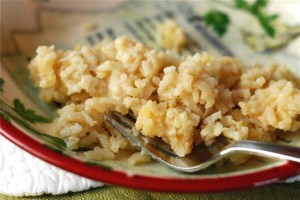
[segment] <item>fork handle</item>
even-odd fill
[[[298,147],[293,146],[270,143],[268,143],[255,141],[251,141],[247,140],[249,141],[240,141],[234,145],[233,144],[233,149],[240,151],[244,151],[252,153],[258,155],[268,156],[282,159],[289,160],[300,163],[300,148]]]

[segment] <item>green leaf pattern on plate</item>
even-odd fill
[[[65,141],[61,139],[41,132],[33,128],[31,124],[40,123],[48,123],[52,122],[52,120],[43,116],[39,115],[33,110],[25,108],[24,104],[18,99],[14,99],[13,103],[14,107],[10,106],[1,99],[0,100],[0,116],[4,119],[10,123],[11,123],[12,120],[26,129],[32,133],[37,135],[41,137],[46,141],[51,144],[52,144],[62,150],[66,150],[66,146]],[[5,82],[3,78],[0,78],[0,89],[2,93],[3,91],[3,87]]]
[[[0,78],[0,92],[3,92],[3,88],[4,82],[5,82],[3,78]]]
[[[19,99],[15,99],[13,103],[14,103],[14,109],[17,114],[25,120],[32,123],[48,123],[52,122],[52,120],[47,118],[40,115],[37,115],[34,110],[28,109],[27,110]]]

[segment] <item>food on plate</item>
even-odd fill
[[[202,144],[209,146],[215,143],[217,138],[222,136],[234,141],[243,140],[254,140],[271,142],[276,139],[276,130],[289,131],[295,131],[299,129],[300,100],[299,79],[284,67],[275,65],[268,66],[255,66],[251,68],[244,68],[238,59],[227,57],[218,57],[205,52],[182,56],[173,51],[160,51],[149,48],[139,42],[131,40],[125,37],[119,37],[112,41],[103,42],[93,47],[77,46],[73,49],[65,50],[59,50],[52,46],[41,46],[37,48],[37,54],[29,64],[29,68],[32,79],[40,91],[40,98],[47,102],[59,102],[62,106],[58,111],[58,116],[53,123],[53,134],[64,139],[69,149],[74,150],[81,148],[90,149],[82,154],[87,158],[98,160],[110,160],[117,159],[119,152],[125,150],[131,152],[130,164],[150,161],[149,157],[136,151],[124,137],[104,120],[103,113],[116,110],[125,115],[130,109],[136,117],[136,128],[144,135],[148,137],[160,137],[164,142],[168,143],[178,156],[183,157],[190,153],[195,146]]]
[[[177,22],[171,19],[168,19],[158,24],[157,29],[157,39],[156,37],[157,42],[162,48],[172,50],[178,52],[185,46],[187,42],[186,35],[184,31],[179,25]]]

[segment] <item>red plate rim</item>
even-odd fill
[[[300,173],[300,164],[293,162],[287,162],[281,166],[277,166],[256,172],[252,172],[239,175],[220,177],[207,177],[196,179],[187,179],[176,177],[155,177],[139,175],[130,176],[123,172],[103,168],[97,165],[89,165],[77,159],[66,156],[49,148],[36,140],[30,137],[14,126],[6,121],[2,118],[0,118],[1,127],[0,131],[3,136],[24,150],[37,157],[60,168],[88,178],[106,183],[138,189],[149,190],[161,192],[174,192],[178,193],[187,192],[208,192],[225,191],[248,188],[273,183],[298,174]]]

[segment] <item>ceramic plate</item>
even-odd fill
[[[281,63],[285,62],[295,74],[299,75],[299,58],[297,54],[299,43],[290,43],[287,48],[269,53],[261,53],[253,50],[243,41],[239,27],[240,21],[234,21],[234,25],[223,38],[220,38],[204,25],[200,14],[208,8],[205,2],[178,3],[152,2],[111,2],[86,2],[74,1],[71,5],[69,2],[35,1],[18,2],[8,1],[2,3],[4,8],[1,17],[5,16],[1,29],[1,77],[0,81],[1,91],[1,133],[12,142],[39,158],[59,167],[80,175],[107,183],[136,188],[160,191],[185,192],[201,192],[229,190],[263,185],[279,181],[297,174],[300,170],[300,165],[292,162],[266,159],[253,159],[241,166],[228,166],[220,168],[213,166],[201,172],[190,174],[176,172],[156,162],[133,167],[127,164],[126,160],[97,162],[80,158],[64,148],[62,141],[44,133],[51,133],[50,124],[47,118],[53,118],[56,114],[56,106],[44,103],[38,97],[38,92],[30,80],[27,68],[28,61],[34,56],[36,47],[40,45],[49,45],[53,44],[58,48],[66,49],[71,48],[77,44],[92,45],[106,38],[114,38],[120,35],[124,35],[141,41],[152,47],[157,48],[154,38],[155,30],[155,24],[167,17],[175,19],[185,30],[188,34],[189,40],[194,44],[192,51],[206,50],[216,54],[235,56],[250,64],[249,61],[265,62],[270,60]],[[300,146],[300,140],[297,132],[283,135],[278,142]],[[241,15],[240,20],[250,20]]]

